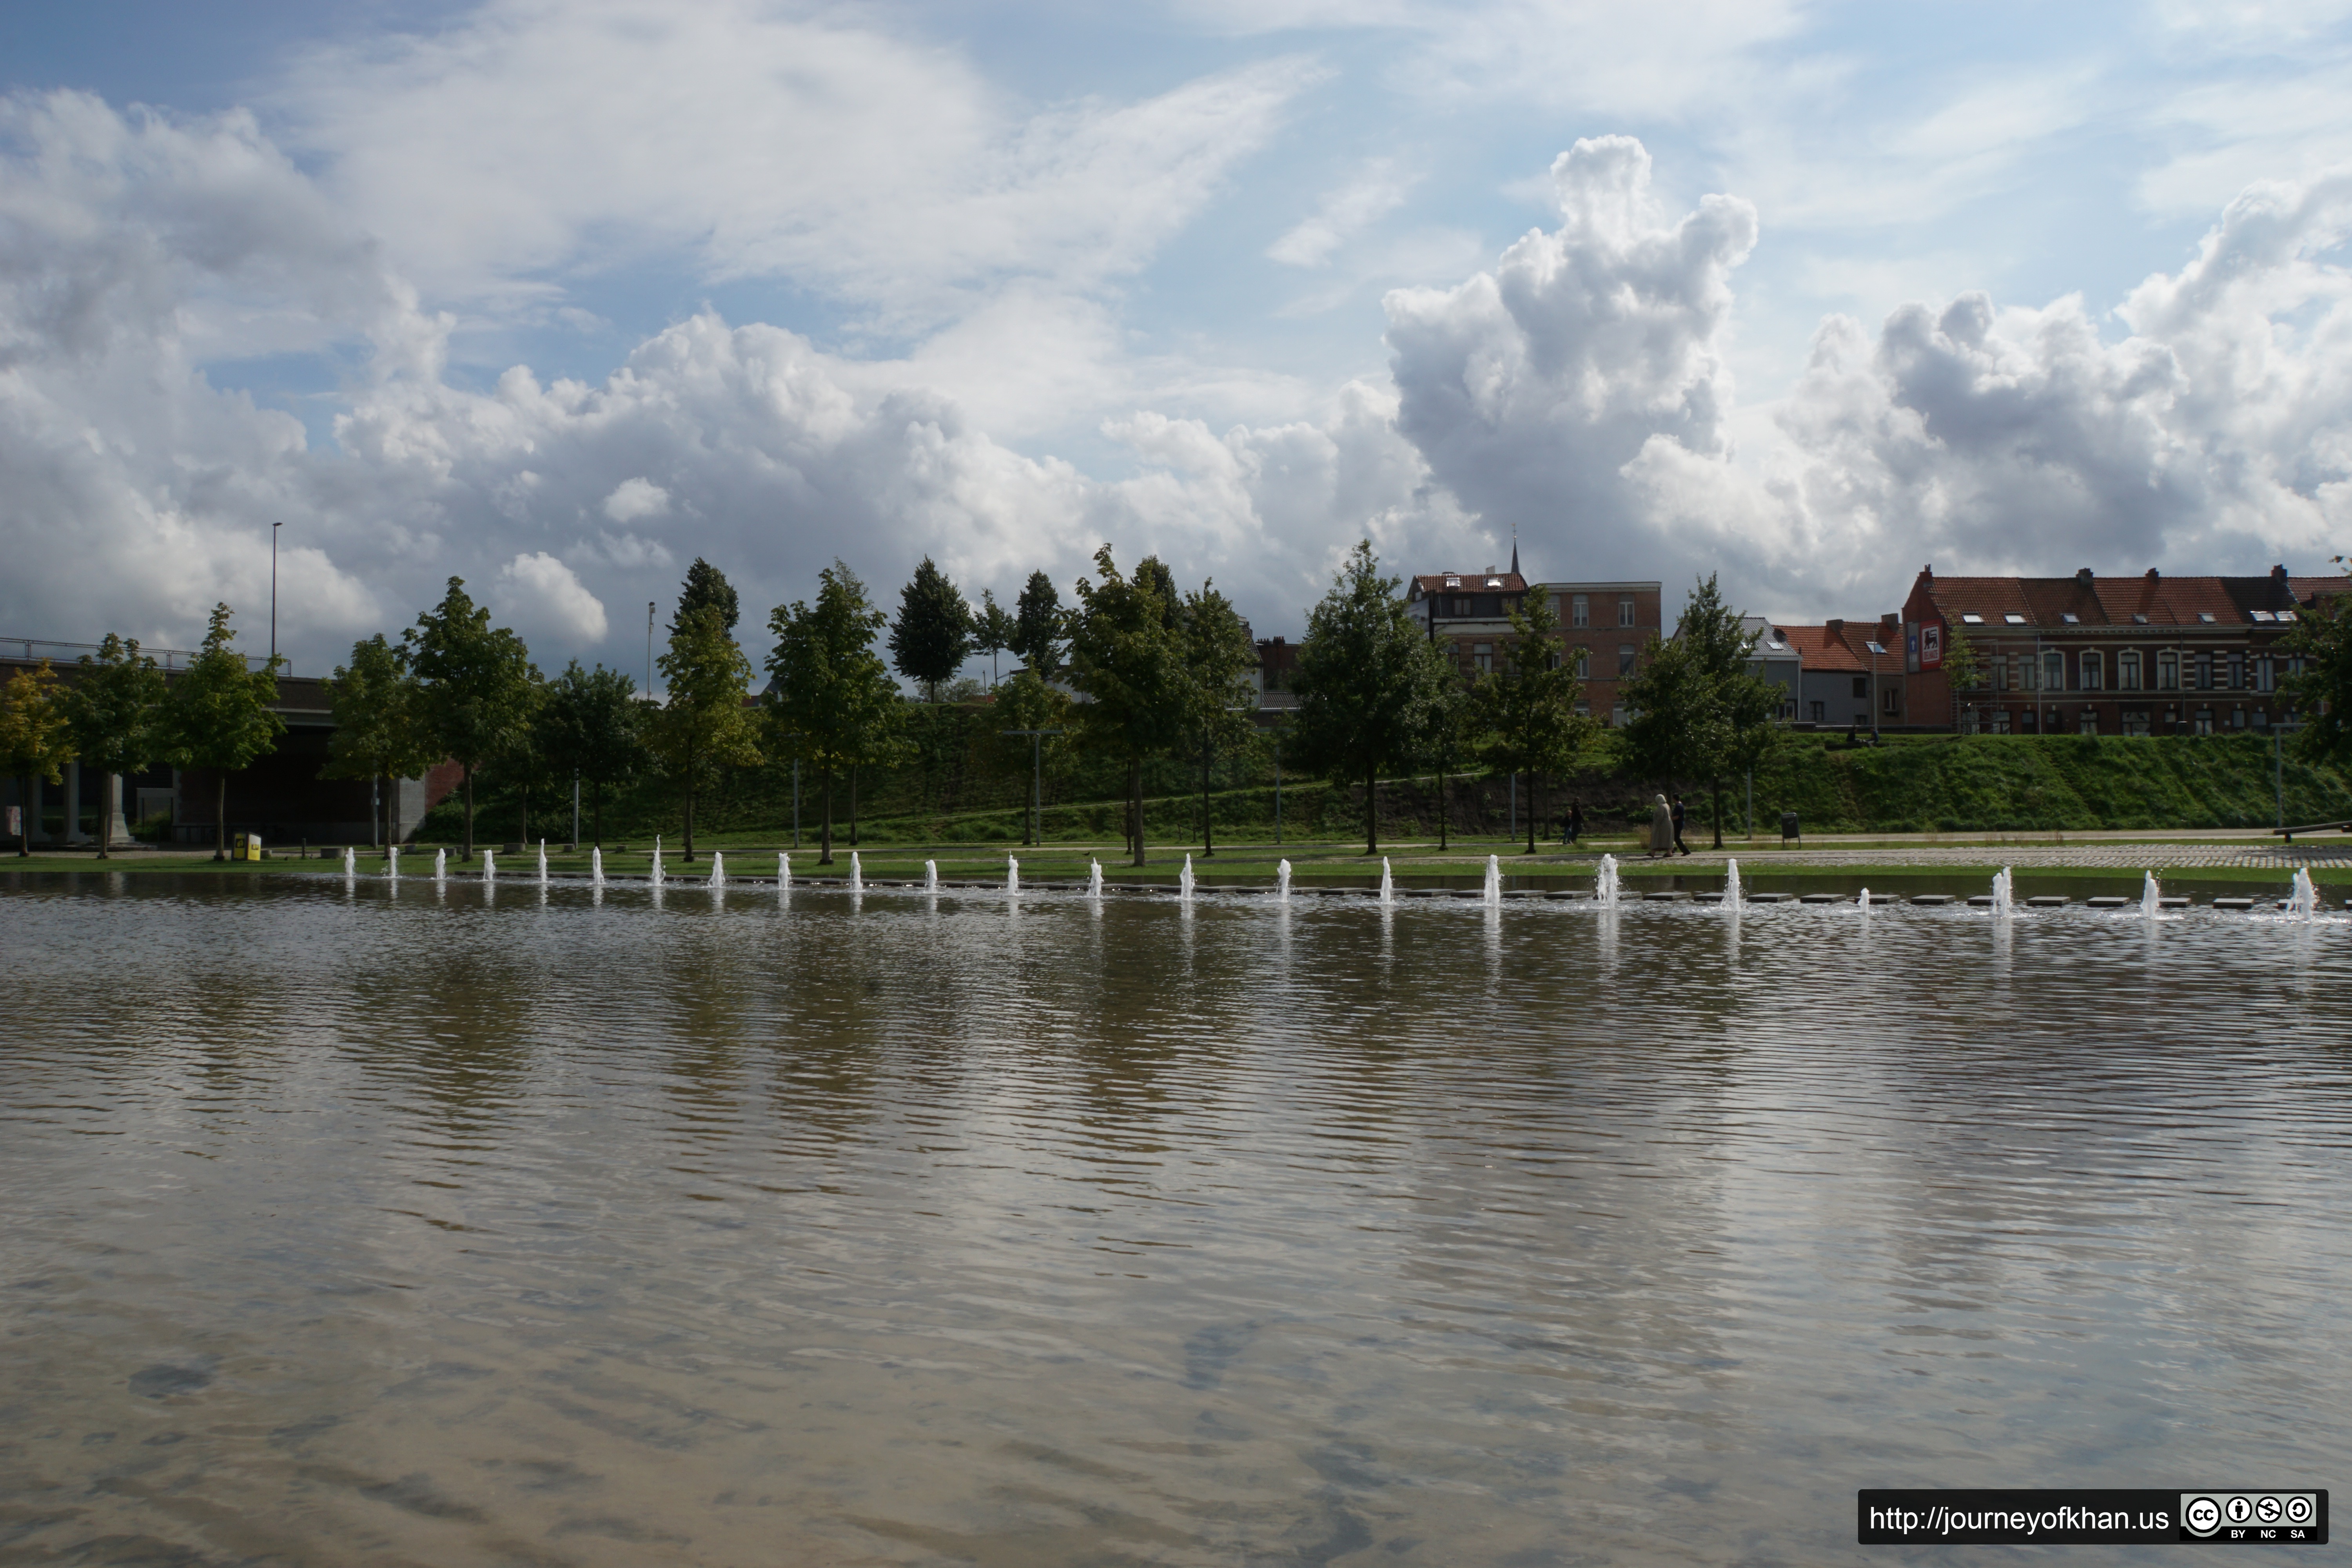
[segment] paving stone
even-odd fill
[[[1954,901],[1953,895],[1937,893],[1913,895],[1909,900],[1913,905],[1928,906],[1937,906],[1948,905]]]
[[[1809,893],[1801,896],[1801,901],[1807,904],[1827,904],[1845,901],[1842,895],[1831,893]]]
[[[2119,897],[2102,896],[2090,898],[2086,901],[2087,906],[2095,909],[2117,909],[2124,908],[2137,901]]]
[[[2024,901],[2027,906],[2032,908],[2054,908],[2065,906],[2071,900],[2064,895],[2038,895],[2028,898]]]
[[[2216,909],[2237,910],[2251,910],[2256,901],[2249,898],[2217,898],[2212,900],[2212,907]]]

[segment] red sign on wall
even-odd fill
[[[1926,622],[1921,626],[1919,633],[1919,659],[1922,668],[1940,668],[1942,656],[1942,625],[1936,622]]]

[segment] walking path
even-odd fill
[[[1857,866],[1977,867],[1993,864],[2031,868],[2134,870],[2174,867],[2218,868],[2283,871],[2297,868],[2352,865],[2352,844],[2257,844],[2224,840],[2195,843],[2136,841],[2054,844],[1989,844],[1938,846],[1858,844],[1790,850],[1727,843],[1725,850],[1695,849],[1689,857],[1673,857],[1674,865],[1717,864],[1728,858],[1746,858],[1752,867],[1775,869],[1825,868]],[[1620,858],[1629,872],[1644,864],[1637,856]]]

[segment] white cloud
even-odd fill
[[[1295,267],[1318,268],[1328,266],[1334,253],[1363,230],[1402,205],[1417,179],[1401,173],[1393,160],[1384,158],[1369,161],[1349,182],[1326,195],[1317,211],[1278,238],[1266,253],[1274,260]]]
[[[667,490],[640,475],[624,480],[604,499],[601,509],[606,517],[616,523],[626,524],[646,518],[662,516],[669,510],[670,498]]]
[[[593,644],[603,641],[608,626],[604,605],[589,592],[568,565],[545,552],[520,553],[499,570],[490,600],[499,614],[527,631],[544,627],[553,630],[562,641],[572,644]]]
[[[452,27],[310,53],[278,99],[328,164],[330,184],[373,231],[394,237],[404,268],[436,289],[484,298],[559,288],[564,273],[658,251],[686,251],[707,279],[779,276],[846,301],[896,328],[930,326],[968,310],[992,280],[1019,276],[1084,289],[1132,272],[1199,211],[1238,161],[1265,144],[1290,99],[1322,72],[1303,59],[1260,60],[1125,104],[1090,99],[1040,109],[1011,101],[950,50],[912,42],[837,16],[795,16],[744,0],[681,6],[638,0],[494,0]]]

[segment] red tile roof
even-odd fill
[[[1473,572],[1419,574],[1412,579],[1413,584],[1425,594],[1440,593],[1521,592],[1528,586],[1527,580],[1518,572]]]
[[[2352,592],[2352,579],[2284,576],[2281,572],[2258,577],[2165,576],[2152,571],[2137,577],[1976,577],[1923,575],[1920,584],[1946,622],[1962,624],[1969,614],[1979,615],[1986,628],[2007,626],[2009,615],[2023,616],[2023,626],[2063,626],[2071,614],[2076,625],[2176,626],[2254,624],[2252,612],[2290,610],[2319,595]]]
[[[1881,630],[1876,622],[1847,621],[1837,633],[1826,626],[1794,626],[1775,624],[1775,629],[1800,653],[1805,671],[1868,673],[1872,658],[1864,644]],[[1888,659],[1895,657],[1893,644],[1886,644],[1890,653],[1879,659],[1882,674],[1889,669]]]

